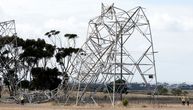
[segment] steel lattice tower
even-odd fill
[[[17,46],[17,37],[16,32],[15,21],[13,20],[9,20],[11,21],[0,22],[0,46],[1,50],[0,51],[0,76],[9,80],[10,86],[14,87],[15,84],[16,86],[16,82],[13,81],[13,77],[11,71],[17,72],[17,62],[18,54],[18,50],[16,44]],[[14,89],[16,90],[16,88],[11,88]],[[14,47],[16,48],[13,48]]]
[[[66,103],[70,99],[76,94],[76,104],[87,101],[90,98],[96,104],[95,96],[96,92],[101,90],[102,86],[95,86],[98,84],[104,85],[107,91],[108,97],[113,104],[116,98],[116,94],[120,94],[122,99],[122,92],[118,92],[115,84],[117,80],[125,80],[119,85],[120,89],[124,90],[123,85],[128,85],[135,77],[133,76],[139,75],[147,87],[150,81],[157,85],[154,51],[152,36],[149,21],[146,16],[144,12],[142,7],[137,7],[128,11],[125,11],[112,5],[110,6],[104,6],[102,3],[102,10],[100,15],[93,19],[89,20],[88,31],[88,36],[87,41],[83,44],[82,49],[70,62],[72,63],[68,68],[68,73],[70,77],[69,85],[67,90]],[[109,90],[109,84],[113,85]]]

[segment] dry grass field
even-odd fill
[[[129,99],[129,105],[126,107],[123,106],[121,102],[116,102],[115,106],[114,107],[109,103],[102,102],[98,105],[90,104],[86,104],[78,106],[72,105],[65,105],[61,103],[57,104],[59,103],[52,102],[37,104],[31,104],[27,103],[24,105],[22,105],[14,103],[4,103],[0,102],[0,110],[193,110],[193,103],[192,105],[193,99],[192,95],[193,97],[192,90],[189,95],[191,99],[190,102],[190,106],[185,106],[181,105],[181,102],[180,97],[174,96],[159,96],[158,101],[159,104],[152,104],[152,100],[149,100],[152,98],[149,98],[150,96],[142,94],[133,94],[131,93],[123,96]],[[103,98],[101,94],[99,93],[97,93],[99,99]]]
[[[143,104],[135,105],[130,105],[126,107],[125,107],[121,105],[115,105],[114,107],[111,105],[107,104],[99,105],[95,105],[89,104],[81,106],[75,106],[73,105],[65,106],[61,104],[61,105],[51,103],[37,104],[27,104],[23,105],[17,104],[5,104],[1,103],[0,106],[0,110],[192,110],[193,108],[193,106],[191,105],[189,106],[185,106],[178,104],[160,105],[147,105]]]

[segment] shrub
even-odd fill
[[[143,108],[146,108],[148,106],[146,105],[142,105]]]
[[[126,99],[125,98],[122,102],[123,105],[126,106],[128,105],[128,100]]]
[[[168,89],[164,87],[161,85],[157,87],[157,94],[162,95],[167,95],[168,93]]]
[[[173,95],[178,96],[179,96],[183,93],[181,89],[177,88],[178,89],[172,89],[171,92]]]

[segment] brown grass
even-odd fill
[[[159,96],[159,102],[160,104],[153,105],[149,100],[150,97],[152,97],[145,94],[143,94],[137,93],[139,94],[133,93],[129,93],[128,95],[124,94],[123,97],[127,98],[129,101],[129,105],[125,107],[122,104],[122,102],[116,102],[116,104],[114,107],[109,103],[105,103],[105,101],[103,101],[98,105],[90,104],[86,104],[78,106],[72,105],[65,105],[60,103],[52,102],[40,104],[27,104],[23,105],[17,104],[8,104],[0,103],[0,110],[193,110],[193,105],[187,106],[185,106],[181,105],[180,98],[175,96]],[[103,92],[99,92],[95,95],[100,99],[104,99],[104,97],[108,94],[101,93]],[[191,91],[189,95],[191,99],[193,96],[193,91]],[[74,96],[75,92],[72,92],[72,96]],[[90,94],[91,93],[87,93],[86,96],[89,96]],[[8,96],[4,94],[4,98],[6,96]],[[168,102],[172,102],[173,103],[168,103]],[[107,100],[109,100],[108,98]]]
[[[188,106],[184,106],[179,104],[161,105],[153,105],[141,104],[135,105],[135,104],[125,107],[121,105],[116,105],[113,107],[112,105],[108,104],[95,105],[91,104],[87,104],[79,106],[72,105],[66,106],[65,106],[61,104],[54,104],[51,102],[52,103],[36,104],[27,104],[23,105],[15,104],[0,104],[0,110],[192,110],[193,108],[193,106],[192,105]]]

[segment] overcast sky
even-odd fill
[[[128,10],[137,6],[141,6],[145,8],[145,11],[150,22],[152,31],[155,50],[160,52],[156,56],[156,61],[158,81],[160,82],[179,83],[185,82],[189,83],[193,83],[193,0],[0,0],[0,21],[16,20],[16,25],[18,36],[26,38],[38,38],[36,37],[44,38],[44,33],[53,29],[60,30],[63,34],[68,33],[75,33],[79,35],[79,41],[85,41],[86,36],[88,21],[92,18],[99,15],[101,11],[101,3],[110,4],[115,3],[115,6],[123,9]],[[79,45],[80,45],[84,42],[80,42]]]

